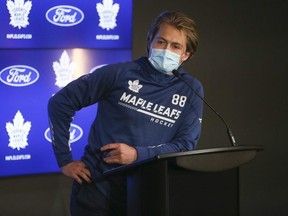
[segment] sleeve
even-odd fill
[[[153,157],[160,154],[172,153],[179,152],[190,151],[195,149],[201,133],[201,127],[203,111],[203,100],[198,97],[195,93],[193,93],[189,100],[190,103],[186,103],[189,107],[189,108],[186,114],[181,118],[181,122],[180,127],[176,130],[172,140],[165,143],[160,143],[156,145],[148,146],[136,146],[137,154],[138,154],[137,161],[138,161]],[[203,88],[201,84],[198,80],[195,80],[194,83],[197,87],[195,89],[199,95],[203,98],[204,93]]]
[[[73,161],[69,140],[70,136],[70,125],[76,112],[82,108],[96,103],[108,94],[113,85],[114,79],[116,79],[112,72],[114,70],[110,66],[106,66],[90,74],[84,75],[76,80],[73,81],[54,95],[50,99],[48,103],[48,112],[50,132],[51,132],[53,150],[59,167],[61,167]]]

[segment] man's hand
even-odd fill
[[[133,162],[137,159],[137,151],[135,148],[128,145],[124,143],[112,143],[106,145],[101,148],[101,151],[106,151],[108,152],[106,157],[104,159],[105,162],[111,164],[115,163],[120,164],[129,164]]]
[[[81,161],[74,161],[62,167],[61,168],[63,174],[74,179],[80,184],[82,184],[84,180],[85,181],[88,183],[91,183],[91,176],[90,171],[86,168],[85,164]]]

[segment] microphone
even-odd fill
[[[230,144],[233,146],[239,146],[236,143],[236,141],[232,132],[227,123],[215,109],[205,101],[203,97],[198,94],[191,85],[187,81],[183,79],[182,75],[176,70],[174,69],[172,72],[174,76],[175,76],[184,82],[198,97],[213,111],[222,121],[226,127],[228,136],[229,138]]]

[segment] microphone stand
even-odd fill
[[[198,94],[200,93],[197,93],[191,85],[191,84],[184,80],[180,73],[176,70],[173,70],[172,72],[174,76],[178,77],[181,80],[198,96],[216,115],[220,118],[226,127],[226,128],[230,143],[233,146],[238,146],[235,139],[231,129],[229,127],[227,123],[217,111],[209,104],[205,101],[203,97]]]

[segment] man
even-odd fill
[[[186,61],[196,52],[198,41],[194,21],[183,14],[178,12],[164,12],[158,16],[152,24],[147,39],[147,45],[148,57],[143,57],[131,62],[114,64],[103,67],[90,74],[83,76],[67,85],[50,99],[48,107],[50,127],[53,141],[53,148],[58,164],[65,175],[74,179],[71,198],[71,215],[126,215],[126,190],[125,177],[117,176],[101,180],[101,174],[105,171],[119,165],[128,164],[155,156],[159,154],[194,150],[200,135],[203,103],[184,82],[173,75],[172,70],[178,70],[182,77],[191,84],[198,93],[203,96],[203,89],[201,84],[198,80],[187,74],[181,66]],[[91,126],[88,143],[81,161],[73,161],[69,147],[69,127],[75,112],[84,107],[98,103],[98,110],[96,118]]]

